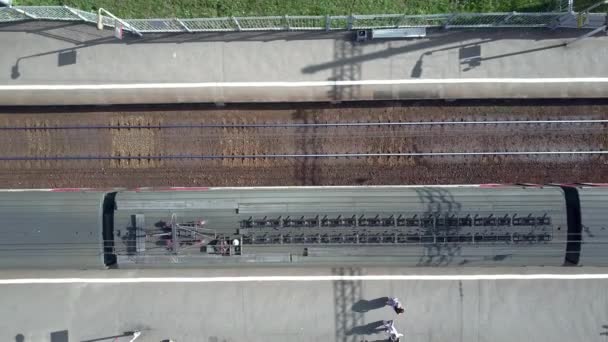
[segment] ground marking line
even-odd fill
[[[0,279],[0,285],[54,284],[110,284],[133,283],[215,283],[238,282],[279,282],[346,281],[408,281],[420,280],[427,281],[507,280],[608,280],[608,274],[491,274],[489,275],[362,275],[358,276],[340,275],[305,276],[266,276],[214,277],[145,277],[123,278],[31,278],[9,279]]]
[[[385,80],[349,80],[327,81],[291,81],[229,82],[209,82],[187,83],[146,83],[102,84],[57,84],[35,85],[0,85],[0,91],[21,90],[109,90],[132,89],[173,89],[196,88],[251,88],[274,87],[286,88],[293,87],[312,87],[345,86],[384,85],[388,85],[461,84],[551,84],[574,83],[608,83],[608,77],[582,77],[580,78],[458,78],[436,79],[407,79]]]

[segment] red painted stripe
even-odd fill
[[[87,188],[55,188],[50,190],[52,191],[50,192],[80,192],[91,191],[95,191],[95,189]]]
[[[142,188],[137,188],[133,189],[133,191],[140,192],[161,192],[182,191],[205,191],[209,190],[209,187],[140,187]]]
[[[210,189],[207,187],[172,187],[171,186],[170,191],[206,191]]]
[[[482,188],[492,188],[507,187],[511,185],[503,184],[493,183],[490,183],[486,184],[480,184],[479,187]]]
[[[580,186],[580,184],[574,183],[558,183],[560,184],[556,184],[559,186],[566,187],[573,187],[575,188]]]
[[[125,188],[54,188],[49,190],[52,192],[115,192],[128,190]]]

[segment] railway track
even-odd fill
[[[296,108],[292,106],[203,110],[194,108],[86,109],[65,108],[51,113],[45,108],[30,112],[0,113],[0,187],[56,187],[156,186],[160,185],[193,186],[368,184],[428,184],[508,182],[606,181],[608,141],[608,104],[572,104],[548,103],[528,105],[519,103],[515,105],[471,105],[373,106]]]
[[[189,160],[264,160],[316,158],[429,157],[484,157],[547,156],[554,157],[603,155],[608,153],[606,127],[608,119],[566,119],[562,120],[406,121],[400,122],[378,121],[373,122],[209,123],[72,125],[26,125],[0,126],[3,151],[0,161],[146,161],[165,162]]]

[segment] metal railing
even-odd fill
[[[451,29],[462,28],[551,28],[560,27],[573,20],[564,20],[576,15],[568,10],[567,3],[565,8],[560,8],[559,12],[531,13],[508,12],[504,13],[464,13],[421,15],[382,14],[376,15],[326,16],[280,16],[201,18],[185,19],[172,18],[158,19],[121,19],[108,15],[100,16],[103,26],[113,27],[117,23],[123,26],[123,29],[139,35],[143,33],[157,33],[180,32],[188,33],[201,32],[277,31],[323,31],[418,27]],[[93,23],[98,23],[99,14],[64,6],[15,6],[0,8],[0,23],[34,20],[67,21]]]

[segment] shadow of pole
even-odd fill
[[[426,236],[446,236],[450,234],[457,234],[461,228],[457,226],[451,227],[445,224],[441,225],[438,224],[438,219],[443,218],[444,222],[453,214],[459,213],[462,208],[462,204],[456,200],[449,189],[439,188],[416,189],[419,199],[422,206],[426,208],[423,215],[432,222],[431,226],[425,228],[423,234]],[[434,266],[447,265],[451,264],[456,256],[460,255],[462,249],[459,242],[451,243],[444,240],[425,244],[424,254],[419,259],[418,266]]]
[[[332,75],[329,81],[361,80],[361,64],[358,59],[362,52],[362,48],[361,44],[350,41],[348,36],[334,41],[334,61],[351,61],[349,62],[332,64]],[[359,98],[360,86],[340,86],[334,85],[327,96],[337,103],[344,100],[348,101]]]
[[[547,46],[537,48],[518,51],[502,54],[488,57],[484,57],[480,58],[480,61],[487,61],[497,59],[519,55],[532,53],[547,50],[563,47],[566,47],[566,43],[561,43],[559,44],[555,44]]]
[[[389,47],[383,50],[364,54],[360,51],[356,54],[334,54],[334,59],[330,61],[305,67],[301,71],[306,74],[316,73],[327,69],[338,70],[349,65],[361,65],[361,63],[373,60],[385,58],[389,58],[396,55],[420,51],[421,55],[411,72],[411,77],[416,78],[420,78],[422,74],[422,66],[424,57],[439,52],[478,46],[491,42],[506,39],[527,39],[522,37],[515,32],[505,31],[501,32],[481,31],[466,32],[460,31],[452,31],[448,33],[443,33],[435,37],[430,37],[426,39],[399,47]],[[499,55],[475,59],[472,67],[477,66],[480,62],[509,57],[562,47],[566,47],[566,43],[560,43],[547,46],[511,52]],[[541,34],[530,39],[540,40],[545,39],[555,39],[556,37],[551,35]],[[477,40],[473,42],[463,43],[432,49],[436,47],[465,41],[474,39]],[[345,79],[349,78],[338,78],[339,74],[333,76],[332,80]],[[567,34],[565,33],[559,37],[568,38],[572,33]],[[344,46],[342,49],[336,51],[344,51]],[[351,42],[351,45],[358,45]]]
[[[50,334],[50,342],[68,342],[69,340],[69,334],[68,330],[60,330],[62,331],[58,331],[52,332]]]
[[[299,153],[306,154],[314,154],[321,153],[322,145],[318,137],[317,127],[313,126],[296,127],[296,136]],[[299,185],[319,185],[321,180],[319,169],[319,158],[301,158],[296,161],[296,169],[300,183]],[[309,123],[318,123],[318,120],[314,111],[310,111],[305,109],[298,109],[293,113],[292,118],[306,124]]]
[[[335,340],[338,342],[360,342],[360,338],[353,334],[353,330],[363,325],[363,314],[351,310],[353,304],[362,298],[362,281],[358,281],[337,281],[333,282],[334,303],[335,311]],[[361,275],[361,268],[337,268],[332,270],[332,275],[347,275],[352,276]]]
[[[28,59],[50,55],[54,54],[58,54],[59,61],[58,64],[60,66],[75,63],[76,50],[89,47],[96,45],[104,44],[111,41],[116,39],[112,37],[105,37],[90,41],[85,44],[78,46],[50,51],[26,56],[18,57],[11,69],[11,79],[16,79],[21,76],[20,69],[20,63],[25,60]],[[73,58],[74,62],[72,63],[65,63],[64,60],[67,56],[69,60]]]
[[[342,44],[347,43],[352,46],[356,46],[359,49],[357,54],[352,54],[348,55],[335,53],[333,61],[312,65],[302,68],[302,72],[306,74],[310,74],[329,69],[337,69],[345,65],[349,65],[358,64],[376,59],[389,58],[396,55],[429,49],[435,47],[463,41],[470,39],[479,39],[478,44],[497,40],[500,38],[488,38],[478,35],[472,35],[460,32],[450,32],[438,37],[428,38],[428,39],[397,47],[390,46],[383,50],[373,52],[365,54],[361,53],[361,43],[355,43],[346,39],[337,39],[336,44],[342,42]],[[471,45],[474,43],[468,43],[436,49],[432,51],[440,51],[453,49],[465,45]],[[369,44],[379,44],[377,43],[366,43]],[[343,44],[342,50],[345,48]]]
[[[91,342],[106,341],[111,340],[113,341],[120,338],[134,337],[136,332],[130,331],[126,332],[122,333],[124,334],[110,336],[102,337],[94,339],[85,340],[79,341],[82,342]]]

